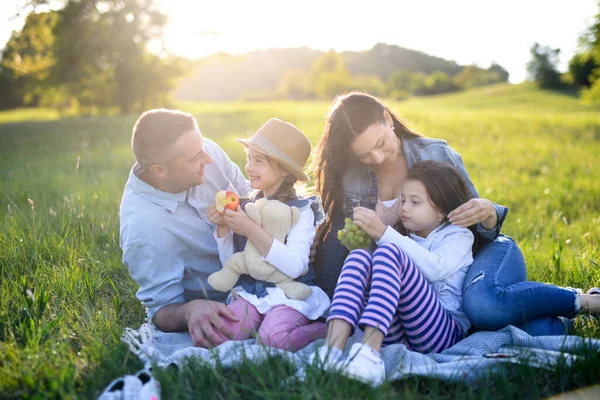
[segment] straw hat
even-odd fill
[[[253,149],[275,160],[282,165],[299,180],[304,181],[309,180],[302,170],[311,152],[311,144],[308,138],[294,125],[276,118],[273,118],[268,121],[249,139],[237,139],[237,141],[248,147]]]

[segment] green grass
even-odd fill
[[[133,158],[129,144],[132,126],[137,116],[63,118],[53,110],[18,110],[0,113],[0,398],[95,397],[112,378],[137,371],[142,366],[119,340],[123,327],[137,327],[144,319],[144,310],[135,297],[137,287],[120,261],[118,212],[121,195]],[[512,208],[503,231],[516,239],[525,254],[530,279],[586,288],[600,284],[600,108],[585,105],[568,94],[541,92],[529,85],[499,85],[454,95],[415,99],[390,105],[415,129],[430,137],[445,138],[463,157],[466,167],[481,195]],[[387,384],[376,390],[339,376],[309,372],[307,383],[283,382],[293,371],[283,358],[268,359],[262,366],[246,362],[234,369],[212,368],[190,361],[180,372],[170,369],[157,371],[166,398],[273,398],[390,397],[487,398],[538,398],[600,382],[600,356],[590,351],[588,361],[546,372],[517,366],[474,385],[415,378]],[[295,122],[316,143],[322,131],[329,102],[281,102],[267,103],[180,104],[180,108],[194,113],[205,136],[218,142],[240,166],[245,156],[234,138],[249,136],[271,116]],[[600,338],[600,324],[592,319],[578,319],[575,333]]]

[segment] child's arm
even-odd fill
[[[216,242],[220,260],[222,265],[234,254],[234,248],[233,235],[229,227],[224,221],[223,215],[217,211],[214,204],[211,204],[207,210],[207,216],[210,221],[216,225],[215,231],[213,235]]]
[[[294,279],[305,274],[308,270],[310,248],[317,231],[314,226],[314,213],[310,207],[305,207],[300,212],[298,221],[292,228],[286,238],[285,244],[275,239],[267,255],[263,259],[285,274]]]
[[[431,250],[426,249],[410,238],[402,235],[389,226],[381,238],[377,243],[379,245],[390,243],[395,244],[404,251],[429,282],[434,282],[444,278],[453,273],[459,268],[464,265],[465,258],[472,258],[472,247],[474,239],[472,232],[466,228],[462,228],[453,226],[449,226],[443,229],[448,231],[446,235],[436,247]]]
[[[239,211],[225,210],[225,220],[228,224],[233,232],[247,237],[255,246],[264,259],[285,274],[293,278],[300,276],[307,272],[308,268],[308,261],[311,244],[316,234],[316,230],[314,227],[314,215],[310,207],[305,207],[300,213],[298,220],[291,230],[286,238],[286,243],[281,243],[265,231],[243,212]]]

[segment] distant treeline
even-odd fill
[[[62,8],[56,11],[38,12],[39,8],[48,6],[48,0],[24,0],[24,12],[29,12],[21,32],[14,32],[2,52],[0,63],[0,109],[28,106],[42,106],[58,108],[70,113],[90,113],[114,111],[125,113],[168,104],[171,95],[176,86],[176,80],[185,73],[187,61],[170,55],[163,51],[149,52],[148,47],[153,43],[159,43],[162,30],[169,18],[160,11],[160,5],[153,0],[54,0],[52,5],[62,3]]]
[[[183,80],[175,94],[177,99],[195,101],[264,100],[279,99],[330,99],[337,94],[347,90],[364,90],[379,96],[389,96],[400,99],[413,95],[430,95],[456,91],[472,87],[508,81],[509,73],[497,63],[485,69],[474,65],[462,66],[455,62],[397,46],[380,43],[367,51],[338,53],[334,51],[324,52],[307,48],[277,49],[260,50],[241,55],[218,54],[197,60],[190,76]]]
[[[530,49],[531,59],[527,66],[529,78],[537,83],[542,89],[577,89],[584,100],[590,102],[600,102],[600,0],[598,0],[598,11],[592,24],[583,30],[579,38],[578,52],[569,60],[568,72],[560,74],[557,67],[560,55],[560,49],[535,43]]]

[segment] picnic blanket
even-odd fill
[[[386,377],[391,380],[399,379],[412,375],[428,376],[451,380],[473,380],[491,372],[504,363],[523,363],[540,368],[552,368],[558,363],[571,363],[582,355],[582,351],[600,351],[600,340],[571,336],[540,336],[534,337],[515,327],[509,326],[498,331],[474,333],[440,354],[422,354],[411,351],[403,344],[390,345],[382,349],[381,354],[386,366]],[[122,339],[147,367],[153,365],[164,367],[174,364],[179,366],[185,359],[192,357],[203,360],[215,366],[218,358],[221,364],[227,367],[235,365],[245,358],[259,362],[270,355],[277,354],[287,357],[298,369],[301,374],[309,356],[316,348],[324,343],[323,338],[294,353],[254,344],[254,340],[238,341],[230,341],[210,350],[194,347],[188,333],[165,333],[160,331],[150,323],[145,323],[137,330],[126,328]],[[346,352],[351,347],[351,343],[362,340],[362,331],[357,330],[355,335],[351,337]]]

